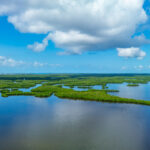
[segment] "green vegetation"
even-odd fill
[[[106,93],[108,92],[104,90],[90,90],[88,91],[79,91],[81,92],[75,91],[59,91],[55,93],[56,96],[62,98],[76,99],[81,100],[86,100],[99,101],[103,102],[120,103],[131,103],[135,104],[150,105],[150,101],[138,100],[123,98],[118,97],[116,96],[112,96]]]
[[[150,105],[150,101],[138,100],[123,98],[118,97],[116,96],[112,96],[106,93],[109,92],[119,92],[116,90],[95,90],[91,89],[87,91],[75,91],[72,89],[66,89],[59,86],[44,85],[44,86],[39,87],[35,89],[31,89],[33,90],[30,92],[15,91],[10,91],[8,90],[2,91],[2,96],[7,97],[13,95],[27,95],[39,97],[48,97],[52,95],[53,94],[55,94],[57,97],[62,98],[74,99],[74,100],[78,99],[79,100],[86,100],[97,101],[106,102],[123,103],[132,103],[137,104]]]
[[[139,86],[139,84],[129,84],[126,86],[135,86],[133,87],[138,86]]]
[[[2,96],[5,97],[16,95],[24,95],[40,97],[48,97],[54,94],[58,97],[62,98],[75,99],[83,100],[100,101],[105,102],[126,103],[132,103],[137,104],[150,105],[150,101],[138,100],[132,99],[122,98],[115,96],[109,95],[108,92],[118,92],[118,90],[109,90],[107,84],[112,83],[124,83],[124,82],[128,83],[128,86],[139,86],[140,83],[145,84],[149,82],[150,80],[150,75],[123,75],[125,76],[119,75],[101,75],[95,74],[97,75],[91,74],[57,74],[55,75],[0,75],[0,91]],[[42,84],[41,86],[31,90],[30,92],[25,92],[18,90],[21,88],[28,88],[33,87],[37,84]],[[72,89],[75,85],[79,88],[86,88],[89,90],[85,91],[76,91]],[[95,90],[90,87],[94,86],[95,85],[100,85],[102,86],[102,90]],[[67,86],[71,87],[69,88],[62,88],[62,85]]]
[[[90,86],[76,86],[80,89],[92,89],[92,87]]]
[[[29,88],[35,86],[37,84],[39,84],[45,81],[39,80],[15,80],[17,81],[10,80],[0,80],[0,89],[3,89],[8,88],[6,89],[11,88],[17,88],[15,89],[24,88]]]

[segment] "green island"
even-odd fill
[[[129,84],[126,86],[132,86],[130,87],[134,86],[132,87],[139,86],[139,84],[134,83],[136,84]]]
[[[123,98],[116,96],[110,95],[109,92],[119,92],[118,90],[112,89],[108,89],[108,84],[125,83],[125,81],[128,85],[126,86],[139,86],[139,84],[147,84],[150,80],[150,75],[142,74],[144,75],[128,74],[122,75],[118,74],[51,74],[37,75],[29,74],[23,75],[19,74],[21,75],[0,75],[0,89],[1,95],[2,97],[15,96],[23,95],[26,96],[44,97],[48,97],[53,94],[58,97],[60,98],[64,98],[76,100],[86,100],[97,101],[113,103],[128,103],[146,105],[150,105],[150,101],[142,100],[131,99],[127,98]],[[38,87],[32,88],[29,92],[23,91],[19,90],[21,89],[27,89],[35,86],[38,84],[42,84]],[[75,86],[79,88],[88,89],[85,91],[77,91],[71,88],[75,87]],[[101,90],[91,89],[95,85],[99,85],[103,88]],[[65,88],[62,86],[67,86],[70,88]]]

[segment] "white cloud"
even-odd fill
[[[40,67],[56,67],[54,68],[58,67],[62,67],[62,65],[60,64],[52,64],[35,61],[33,62],[27,62],[20,60],[19,61],[11,58],[8,58],[4,56],[0,56],[0,66],[9,67],[18,67],[16,66],[20,67],[24,66],[29,67],[31,66],[39,68]]]
[[[43,41],[42,43],[35,42],[33,45],[29,45],[28,48],[39,52],[44,50],[48,45],[48,40],[52,40],[56,45],[58,47],[65,49],[65,53],[68,54],[72,53],[75,54],[80,54],[85,51],[98,50],[102,50],[120,47],[124,48],[133,46],[136,47],[149,42],[143,35],[133,38],[130,37],[135,33],[135,31],[138,25],[146,22],[147,16],[143,8],[144,0],[79,0],[81,1],[73,0],[8,0],[6,1],[2,0],[0,3],[0,15],[8,15],[8,21],[14,25],[20,32],[31,33],[40,33],[49,34]]]
[[[34,67],[62,67],[62,65],[60,64],[55,64],[43,63],[35,61],[33,64]]]
[[[49,34],[42,42],[42,43],[35,42],[33,45],[28,45],[27,47],[32,50],[36,52],[40,52],[46,50],[44,49],[48,46],[48,42],[50,39]]]
[[[80,54],[86,49],[88,49],[88,45],[93,45],[98,43],[99,41],[100,43],[100,39],[97,37],[92,36],[87,34],[81,33],[77,31],[70,31],[66,33],[67,32],[63,32],[57,31],[56,32],[52,34],[48,34],[50,35],[50,37],[55,44],[56,42],[56,46],[59,47],[66,49],[66,55],[68,52],[68,54],[72,53],[73,54]]]
[[[130,58],[134,58],[143,59],[146,55],[146,53],[140,49],[135,47],[130,47],[132,48],[117,48],[118,54],[118,56],[123,57]]]
[[[139,66],[135,66],[134,68],[140,70],[141,70],[145,67],[142,65],[137,65]]]
[[[35,61],[33,64],[34,67],[42,67],[47,66],[47,63],[43,63]]]
[[[13,67],[19,66],[24,64],[24,62],[22,61],[17,61],[11,58],[3,57],[5,56],[0,56],[0,66],[4,66]]]

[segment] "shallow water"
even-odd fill
[[[18,90],[25,92],[31,92],[32,88],[33,89],[41,86],[43,84],[36,84],[35,86],[28,88],[21,88]]]
[[[130,98],[144,100],[150,100],[150,82],[147,84],[139,84],[139,86],[128,86],[127,87],[128,83],[114,84],[107,84],[108,89],[117,90],[119,90],[119,92],[109,92],[110,95],[113,95],[125,98]],[[77,91],[86,91],[89,89],[87,88],[78,88],[76,85],[73,89]],[[100,90],[102,89],[102,86],[100,85],[94,85],[96,86],[91,86],[91,89],[95,89]],[[71,87],[65,86],[62,87],[65,88],[69,88]]]
[[[37,98],[29,96],[14,96],[12,97],[4,98],[0,98],[0,150],[60,150],[149,150],[150,148],[150,107],[131,104],[113,104],[97,102],[86,101],[62,100],[54,96],[47,98]]]
[[[102,86],[100,85],[95,85],[93,86],[89,86],[89,89],[88,87],[86,88],[81,88],[77,86],[74,86],[72,89],[76,91],[86,91],[90,89],[94,89],[101,90],[102,88]],[[68,88],[71,89],[69,88],[71,87],[67,86],[62,85],[63,88]]]
[[[150,100],[150,83],[146,84],[139,84],[139,86],[127,86],[127,83],[122,83],[124,84],[108,84],[106,85],[110,88],[108,89],[112,89],[119,90],[119,92],[113,92],[109,93],[109,94],[121,97],[128,98],[138,99],[145,100]]]
[[[79,88],[78,86],[74,86],[74,87],[70,89],[76,90],[74,91],[87,91],[89,89],[87,88]],[[62,88],[66,88],[69,89],[71,88],[69,86],[62,85]]]

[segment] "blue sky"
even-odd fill
[[[119,0],[112,0],[106,3],[104,0],[94,0],[96,5],[92,2],[88,2],[88,0],[84,0],[80,5],[76,4],[74,0],[69,0],[69,5],[67,0],[60,4],[59,2],[51,0],[51,5],[45,1],[38,0],[28,4],[28,0],[23,0],[21,6],[19,0],[9,0],[9,4],[0,0],[0,73],[150,73],[150,51],[149,53],[150,46],[150,23],[149,18],[150,12],[149,1],[137,0],[125,0],[126,2],[122,4]],[[61,9],[65,7],[65,11]],[[108,10],[109,7],[110,13]]]

